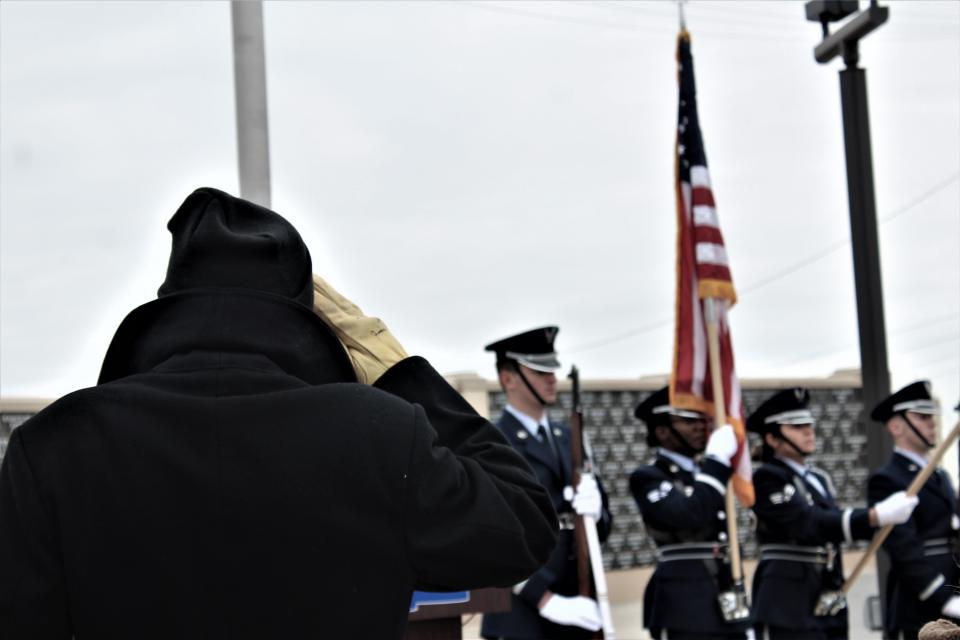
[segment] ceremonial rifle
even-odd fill
[[[592,517],[576,515],[574,521],[574,535],[576,548],[578,581],[578,595],[591,598],[590,577],[591,569],[603,627],[596,637],[614,640],[614,629],[596,523]],[[577,367],[573,366],[569,375],[572,382],[572,401],[570,422],[571,438],[572,485],[575,489],[579,484],[583,474],[593,475],[592,458],[587,437],[583,430],[582,407],[580,401],[579,374]]]
[[[869,546],[849,576],[845,581],[840,590],[822,593],[813,613],[818,616],[835,615],[847,606],[846,595],[859,577],[868,562],[872,559],[895,525],[889,524],[876,531]],[[960,435],[960,422],[958,422],[946,437],[939,444],[931,454],[927,465],[918,473],[905,491],[907,496],[916,496],[937,467],[944,454],[949,447]]]

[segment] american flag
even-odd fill
[[[749,507],[754,501],[751,466],[746,438],[739,382],[735,371],[732,344],[727,312],[737,300],[714,202],[697,111],[693,63],[688,32],[684,29],[678,37],[679,104],[675,162],[677,221],[677,283],[674,354],[670,383],[670,402],[673,407],[692,409],[714,416],[714,391],[711,379],[706,320],[708,299],[712,299],[718,326],[720,365],[727,421],[734,425],[740,447],[732,462],[734,491],[742,504]]]

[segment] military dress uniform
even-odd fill
[[[661,448],[652,464],[640,466],[630,476],[630,489],[639,509],[647,532],[657,546],[657,566],[645,590],[643,606],[643,623],[653,638],[686,638],[704,640],[715,638],[744,638],[749,625],[748,621],[726,622],[717,601],[720,593],[732,589],[733,583],[729,562],[726,527],[725,494],[732,468],[716,459],[705,458],[697,465],[692,458]],[[636,408],[635,415],[648,424],[647,441],[650,446],[658,446],[659,442],[654,432],[660,416],[690,414],[669,407],[668,389],[664,388],[650,396]]]
[[[509,612],[483,615],[481,633],[484,638],[542,639],[590,638],[592,633],[579,627],[556,624],[539,616],[538,605],[546,590],[565,597],[578,595],[577,560],[573,531],[575,514],[571,506],[572,488],[571,432],[569,426],[544,419],[533,433],[521,422],[523,415],[508,406],[496,424],[512,446],[524,457],[549,495],[557,512],[560,526],[558,543],[546,564],[526,580],[514,587]],[[554,331],[535,330],[489,345],[488,350],[525,356],[522,361],[552,370],[560,366],[552,349],[556,328],[546,327]],[[597,477],[603,499],[603,506],[597,529],[601,543],[610,533],[612,520],[605,491]],[[526,420],[537,422],[527,415]]]
[[[942,607],[956,592],[960,579],[955,553],[960,525],[957,509],[957,497],[947,472],[938,468],[929,478],[917,495],[919,502],[909,521],[894,528],[882,546],[892,562],[887,583],[884,622],[885,633],[892,638],[916,638],[922,624],[942,617]],[[889,462],[870,476],[868,484],[868,499],[872,503],[908,486],[927,462],[922,457],[912,452],[895,449]],[[931,398],[929,386],[926,382],[916,382],[895,393],[879,404],[870,415],[873,420],[884,423],[898,413],[907,410],[919,413],[938,413],[938,406]]]
[[[817,468],[774,456],[765,448],[764,463],[753,472],[756,501],[753,509],[757,517],[757,539],[760,546],[760,556],[753,583],[753,613],[760,638],[765,636],[811,640],[818,638],[846,638],[848,625],[846,608],[831,616],[815,616],[814,611],[821,594],[838,591],[844,582],[840,543],[869,539],[875,530],[869,524],[869,508],[841,508],[836,501],[836,491],[828,474]],[[809,409],[809,392],[805,389],[795,388],[778,392],[748,417],[747,429],[759,434],[777,433],[780,424],[813,425],[814,419]]]

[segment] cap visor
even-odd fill
[[[544,355],[518,355],[514,357],[519,363],[533,370],[546,373],[555,371],[561,368],[561,365],[554,354],[548,354]]]

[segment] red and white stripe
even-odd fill
[[[731,336],[728,319],[728,309],[735,303],[736,297],[706,166],[693,166],[690,172],[690,183],[677,181],[678,246],[674,360],[670,384],[671,405],[714,415],[714,391],[711,378],[706,320],[706,299],[713,298],[717,318],[721,373],[727,420],[734,426],[739,442],[738,452],[733,460],[734,472],[733,476],[734,489],[741,503],[748,506],[753,504],[754,496],[739,382],[735,370]]]

